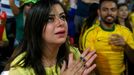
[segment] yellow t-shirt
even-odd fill
[[[129,17],[130,23],[131,21],[132,27],[131,25],[133,32],[133,37],[134,35],[134,12],[132,12]]]
[[[89,29],[86,23],[86,20],[85,20],[81,30],[81,33],[79,39],[79,49],[82,50],[83,50],[82,45],[83,45],[82,40],[83,36],[85,32],[85,31]],[[95,22],[90,28],[91,29],[92,29],[100,24],[98,18],[97,18]]]
[[[34,70],[33,69],[29,67],[29,68],[22,68],[21,66],[15,66],[15,67],[11,67],[9,71],[9,75],[35,75]],[[56,72],[56,65],[53,66],[52,67],[45,67],[46,75],[60,75],[60,67],[57,68],[57,72]],[[70,50],[74,54],[74,58],[77,60],[80,57],[80,53],[77,48],[73,47],[71,45]],[[11,63],[11,66],[13,66],[14,64],[17,63],[18,61],[21,60],[21,58],[23,58],[25,56],[26,52],[23,53],[16,58],[15,58],[15,60]],[[23,61],[20,62],[20,65]],[[58,73],[57,73],[58,72]]]
[[[124,61],[124,53],[123,53],[124,51],[122,47],[110,45],[109,42],[108,37],[109,39],[110,35],[114,34],[118,34],[122,36],[123,36],[123,37],[129,46],[133,49],[134,49],[134,37],[133,37],[131,32],[126,27],[119,25],[114,25],[113,29],[111,30],[105,30],[100,26],[98,24],[98,26],[91,28],[88,29],[84,34],[83,39],[82,37],[82,42],[83,50],[84,50],[89,47],[92,49],[90,50],[96,50],[97,56],[96,62],[97,66],[98,73],[101,75],[122,75],[122,74],[125,69],[125,65],[123,59]]]

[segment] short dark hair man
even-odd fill
[[[97,26],[93,26],[95,27],[90,28],[85,32],[83,37],[82,39],[82,43],[83,49],[85,49],[89,47],[93,50],[96,50],[97,56],[96,62],[97,66],[97,70],[99,74],[96,75],[124,75],[125,68],[124,59],[124,51],[126,52],[130,50],[134,50],[134,37],[132,35],[131,31],[125,27],[124,26],[115,24],[115,22],[117,15],[117,3],[113,0],[101,0],[100,4],[100,8],[98,9],[98,13],[100,17],[100,24]]]

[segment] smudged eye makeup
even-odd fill
[[[56,17],[56,15],[51,14],[53,15],[49,15],[48,22],[48,23],[52,23],[55,22],[55,21],[57,18],[63,21],[66,21],[66,15],[64,13],[60,13],[62,14],[58,14],[60,15]]]

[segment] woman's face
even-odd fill
[[[68,29],[67,25],[66,16],[63,9],[59,4],[55,4],[55,6],[54,4],[49,15],[48,23],[47,23],[46,27],[44,26],[42,35],[45,42],[45,43],[56,44],[60,44],[60,45],[64,43],[66,41]]]
[[[126,6],[121,6],[120,8],[119,6],[118,13],[118,17],[124,19],[126,19],[128,15],[128,7]]]

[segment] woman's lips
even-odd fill
[[[60,31],[56,33],[55,34],[61,37],[65,36],[65,31]]]

